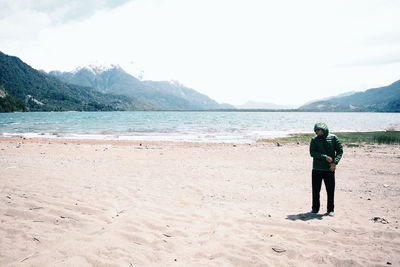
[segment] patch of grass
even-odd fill
[[[356,147],[361,143],[382,144],[400,144],[400,131],[380,131],[378,132],[343,132],[335,133],[344,145]],[[264,139],[258,140],[258,142],[279,143],[309,143],[312,137],[316,135],[313,133],[303,133],[301,134],[291,134],[287,137],[271,139]]]
[[[289,136],[285,137],[270,139],[261,139],[256,142],[276,143],[309,143],[311,139],[315,134],[309,133],[302,133],[300,134],[289,134]]]
[[[380,134],[375,135],[374,140],[376,142],[379,144],[400,144],[400,131],[386,131],[388,132],[383,132]]]

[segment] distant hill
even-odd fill
[[[331,100],[337,98],[353,95],[354,94],[358,92],[354,91],[351,91],[349,92],[343,93],[338,95],[327,97],[320,99],[315,100],[317,99],[315,99],[311,101],[309,101],[306,103],[301,106],[304,106],[310,104],[314,102],[320,101],[324,101]]]
[[[67,111],[71,110],[82,111],[102,111],[125,110],[133,110],[150,108],[136,99],[121,96],[110,95],[101,93],[91,88],[82,86],[72,85],[61,81],[55,77],[34,69],[16,57],[6,55],[0,51],[0,112],[25,111]]]
[[[280,109],[278,110],[287,109],[294,109],[295,107],[296,106],[284,105],[279,105],[271,103],[257,102],[253,101],[249,101],[242,105],[236,105],[235,107],[239,109]]]
[[[400,112],[400,80],[387,86],[367,90],[363,92],[353,93],[349,95],[340,97],[336,97],[326,100],[321,100],[309,103],[300,107],[299,110],[306,111],[330,111],[343,112],[352,111],[375,112]]]
[[[190,110],[219,109],[234,108],[233,106],[221,105],[207,96],[173,81],[142,81],[127,73],[120,67],[116,65],[112,65],[107,67],[101,66],[88,66],[79,68],[71,72],[65,72],[53,71],[48,73],[66,82],[78,85],[89,86],[94,88],[101,92],[106,93],[125,96],[132,97],[157,109],[166,110]]]

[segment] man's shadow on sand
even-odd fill
[[[327,215],[325,214],[316,214],[308,212],[309,213],[303,213],[292,215],[287,215],[286,219],[294,221],[299,220],[305,221],[314,220],[321,220]]]

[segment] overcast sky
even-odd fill
[[[400,79],[400,1],[390,0],[222,0],[0,0],[0,51],[19,57],[35,69],[70,71],[79,66],[95,62],[117,64],[136,77],[142,72],[144,80],[176,80],[183,84],[209,96],[219,102],[241,104],[249,100],[282,104],[300,105],[308,101],[351,91],[360,91],[389,84]]]

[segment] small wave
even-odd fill
[[[165,132],[171,132],[171,130],[167,129],[148,128],[142,129],[140,129],[130,128],[126,130],[126,132],[131,134],[132,133],[148,133]]]

